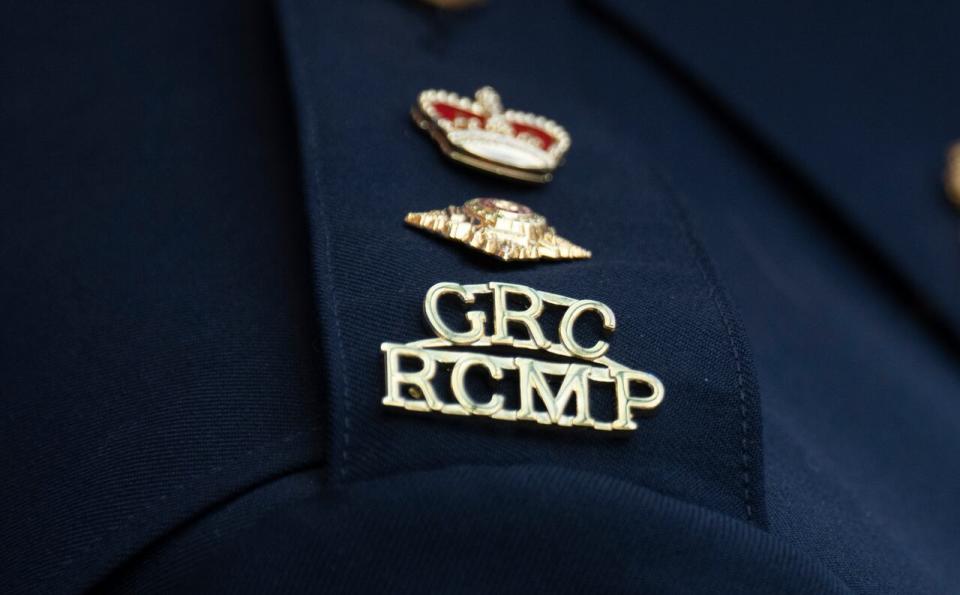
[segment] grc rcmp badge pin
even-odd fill
[[[486,86],[477,91],[473,99],[442,90],[429,89],[420,93],[411,113],[416,124],[429,133],[447,156],[463,164],[495,174],[528,182],[544,183],[551,180],[553,171],[558,167],[570,146],[570,137],[563,127],[551,120],[534,114],[512,110],[504,110],[499,95],[492,87]]]
[[[586,347],[577,338],[576,327],[586,313],[598,316],[604,329],[612,332],[617,324],[612,310],[602,302],[567,297],[516,284],[495,282],[469,285],[441,282],[428,289],[423,306],[426,322],[437,337],[403,344],[382,343],[385,364],[386,392],[382,404],[412,411],[464,416],[482,416],[509,422],[523,421],[566,427],[576,426],[605,431],[637,429],[633,412],[650,412],[660,405],[666,391],[657,376],[622,365],[605,356],[610,344],[600,339]],[[613,389],[612,419],[602,421],[591,415],[591,388],[602,384]],[[556,334],[559,341],[546,337],[539,320],[546,306],[559,307],[563,312]],[[440,300],[451,298],[471,307],[456,325],[444,320],[440,311]],[[480,372],[497,387],[488,395],[468,388],[467,376]],[[479,308],[478,299],[492,302],[492,325],[487,325],[487,313]],[[505,350],[539,352],[541,357],[507,354]],[[508,407],[507,393],[518,395],[516,408]],[[510,333],[522,326],[527,338],[519,338]],[[515,308],[518,299],[528,303],[524,309]],[[450,379],[441,387],[441,379]]]

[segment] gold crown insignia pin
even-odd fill
[[[474,98],[464,97],[447,91],[432,89],[421,92],[411,112],[415,122],[432,136],[445,154],[456,161],[481,170],[522,181],[544,183],[551,180],[553,171],[559,166],[571,143],[568,133],[559,124],[542,116],[513,110],[504,110],[499,95],[492,87],[486,86],[477,91]]]

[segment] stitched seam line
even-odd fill
[[[705,256],[694,238],[684,211],[675,201],[668,199],[679,219],[676,225],[680,230],[695,261],[702,277],[708,288],[714,305],[722,321],[726,332],[736,371],[741,433],[740,449],[741,455],[741,479],[746,518],[752,520],[754,512],[751,502],[751,481],[749,468],[747,411],[743,369],[740,352],[737,348],[732,325],[729,317],[716,290],[717,281],[706,270],[704,260]],[[668,197],[675,197],[672,189],[660,173],[655,174]]]
[[[335,281],[332,265],[332,252],[331,229],[325,202],[320,191],[321,179],[319,167],[315,165],[311,169],[314,193],[313,200],[319,210],[318,215],[322,219],[321,226],[310,226],[323,235],[324,265],[329,284],[317,282],[325,297],[329,295],[333,317],[332,323],[336,340],[335,350],[341,367],[343,414],[343,434],[339,477],[346,477],[348,456],[350,419],[349,414],[349,376],[346,372],[346,364]],[[303,129],[298,131],[298,136],[305,149],[301,157],[306,172],[306,159],[310,158],[318,153],[317,140],[318,120],[313,108],[314,104],[307,96],[302,100],[294,93],[295,108],[305,122]],[[294,64],[293,85],[307,90],[308,86],[299,84],[307,79],[303,60],[290,60],[288,55],[296,50],[287,46],[288,64]],[[282,14],[278,16],[282,35],[284,30],[291,35],[290,40],[296,36],[296,32],[290,31],[297,26]],[[332,402],[336,397],[335,391],[331,390],[328,397]],[[307,197],[311,196],[311,187],[304,188]],[[321,303],[316,310],[320,312],[324,307]],[[331,407],[331,419],[335,409]]]
[[[314,200],[318,207],[323,228],[324,254],[326,274],[329,280],[329,288],[327,292],[330,298],[333,315],[332,323],[336,340],[336,350],[340,364],[341,376],[343,387],[342,399],[343,405],[343,438],[341,450],[341,463],[339,475],[345,478],[347,471],[350,423],[349,412],[350,395],[349,384],[349,376],[346,372],[346,365],[341,326],[339,316],[339,307],[336,292],[336,283],[332,267],[331,229],[325,202],[319,190],[320,186],[320,175],[318,167],[312,168],[314,186],[316,193]],[[310,148],[310,154],[316,154],[316,120],[313,112],[308,105],[305,110],[308,114],[309,123],[307,135]]]
[[[740,414],[741,420],[741,453],[742,479],[747,520],[752,519],[753,513],[751,502],[751,484],[749,472],[749,459],[747,451],[748,441],[747,436],[748,432],[746,402],[743,378],[743,370],[739,351],[736,346],[733,330],[728,317],[724,312],[716,292],[711,287],[711,292],[715,306],[720,311],[725,325],[729,343],[734,356],[737,374],[737,382]],[[701,269],[702,274],[706,276]]]
[[[336,286],[331,263],[332,258],[331,253],[330,226],[324,201],[318,192],[316,199],[320,211],[320,215],[323,220],[324,234],[324,246],[325,266],[328,277],[331,281],[329,291],[333,313],[333,324],[337,343],[336,350],[339,356],[343,386],[343,442],[341,450],[341,460],[342,464],[339,473],[341,477],[345,477],[347,470],[349,439],[349,405],[350,401],[349,376],[346,372],[346,365],[341,326],[339,319],[339,308],[336,293]],[[319,173],[314,169],[315,184],[319,187]]]

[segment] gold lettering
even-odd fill
[[[429,324],[437,335],[455,344],[471,344],[483,337],[484,332],[485,314],[480,311],[468,311],[465,316],[471,325],[468,332],[457,332],[451,329],[442,321],[438,308],[438,301],[443,295],[450,294],[457,295],[465,304],[474,304],[475,296],[460,284],[442,282],[436,284],[429,289],[424,300],[424,314]]]
[[[636,409],[643,411],[651,410],[657,407],[663,399],[665,391],[663,384],[653,375],[638,371],[630,370],[621,370],[614,372],[615,388],[617,403],[617,419],[612,423],[612,428],[618,430],[633,430],[638,427],[633,420],[631,410]],[[646,384],[651,390],[651,394],[647,396],[632,396],[629,385],[634,382]]]
[[[437,396],[431,382],[436,374],[436,362],[431,356],[430,351],[408,346],[385,343],[380,348],[385,354],[385,369],[387,389],[387,395],[382,398],[383,405],[401,407],[414,411],[440,410],[443,404]],[[415,372],[402,372],[401,367],[401,358],[417,358],[423,363],[421,369]],[[407,398],[402,393],[400,388],[405,385],[417,387],[423,398]]]
[[[543,310],[543,300],[535,290],[521,285],[505,283],[491,282],[489,286],[494,295],[494,335],[490,338],[492,344],[514,346],[519,348],[534,349],[547,349],[553,344],[545,338],[537,320]],[[524,296],[531,303],[526,310],[509,310],[507,301],[510,294]],[[511,322],[523,324],[527,329],[530,339],[526,340],[516,340],[510,335],[508,326]]]
[[[589,377],[590,367],[582,364],[563,364],[537,361],[526,358],[515,358],[519,373],[521,407],[517,412],[517,419],[533,421],[544,424],[555,423],[564,426],[576,425],[589,427],[594,424],[589,412]],[[560,388],[555,396],[544,374],[565,376]],[[571,398],[576,395],[576,415],[573,417],[563,414]],[[538,412],[533,409],[534,393],[538,394],[547,412]]]
[[[565,426],[581,426],[603,431],[637,429],[633,414],[656,409],[664,398],[665,388],[655,375],[627,368],[605,357],[611,345],[600,338],[589,346],[582,345],[575,336],[576,325],[585,313],[592,312],[599,316],[604,330],[608,332],[616,329],[616,319],[610,307],[596,300],[579,300],[510,283],[460,284],[444,282],[435,284],[427,291],[423,306],[425,318],[436,336],[406,344],[384,343],[380,346],[385,358],[386,394],[381,400],[384,405],[415,411],[464,416],[478,415],[506,421],[524,421]],[[466,310],[464,316],[470,327],[465,331],[454,330],[440,316],[439,301],[451,294],[467,305],[476,304],[477,296],[493,293],[492,335],[487,332],[488,318],[483,309]],[[593,419],[590,410],[590,390],[595,383],[614,383],[616,417],[611,421]],[[557,356],[578,361],[545,361],[502,354],[452,350],[451,345],[467,345],[479,348],[502,346],[547,351]],[[482,367],[497,386],[486,400],[471,395],[465,380],[474,367]],[[547,304],[565,309],[558,328],[559,345],[546,338],[539,320]],[[516,371],[514,390],[519,394],[520,406],[515,410],[506,406],[508,392],[502,386],[507,371]],[[449,390],[452,397],[445,402],[440,396],[449,394],[435,386],[437,373],[449,369]],[[530,305],[520,309],[510,309],[508,302],[513,297],[527,300]],[[525,327],[528,338],[518,339],[509,334],[519,325]]]
[[[489,371],[492,378],[498,380],[503,379],[503,372],[491,357],[478,354],[466,353],[461,355],[454,365],[451,375],[451,388],[455,397],[460,404],[469,414],[489,416],[497,413],[503,408],[504,396],[498,393],[494,393],[486,404],[479,404],[468,394],[465,384],[465,377],[467,372],[471,367],[479,365],[484,367]]]
[[[606,305],[594,300],[579,300],[568,307],[560,323],[559,332],[562,343],[574,356],[592,360],[600,357],[605,354],[609,347],[609,343],[599,340],[591,347],[587,348],[580,345],[575,339],[573,327],[579,316],[588,311],[592,310],[600,314],[602,320],[603,328],[608,331],[614,331],[616,324],[615,316],[611,309]]]

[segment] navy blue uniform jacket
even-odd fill
[[[0,11],[0,587],[4,593],[153,592],[575,592],[943,593],[960,591],[960,221],[942,192],[944,148],[960,133],[960,4],[953,2],[490,1],[479,9],[451,13],[403,0],[280,2],[8,2]],[[668,388],[662,407],[629,436],[400,412],[384,408],[381,342],[423,339],[422,296],[435,282],[480,283],[497,280],[609,304],[618,317],[610,355],[657,374]],[[574,143],[554,181],[537,188],[475,172],[448,161],[408,117],[419,91],[439,87],[467,95],[489,83],[508,106],[543,114],[566,126]],[[406,227],[404,214],[463,203],[476,195],[520,200],[546,216],[562,235],[594,251],[592,260],[510,266]]]

